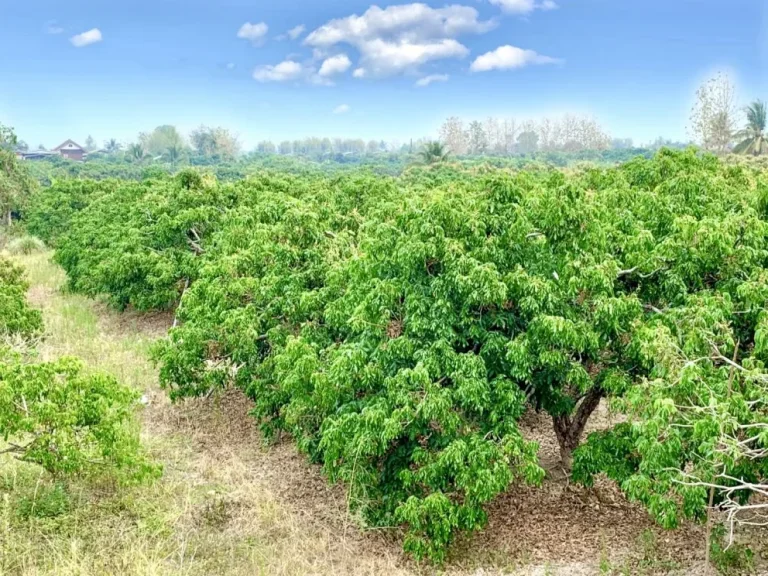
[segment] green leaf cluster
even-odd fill
[[[79,359],[65,357],[53,362],[34,362],[0,344],[0,435],[5,446],[0,450],[0,454],[9,454],[22,461],[38,465],[57,477],[73,477],[110,476],[126,482],[137,481],[156,476],[161,470],[148,461],[141,447],[134,417],[138,394],[109,375],[87,372]],[[29,307],[26,298],[27,284],[23,277],[24,269],[0,257],[0,336],[28,339],[41,333],[43,326],[40,312]]]
[[[138,481],[158,474],[160,469],[148,462],[140,445],[138,434],[134,427],[133,416],[138,397],[136,392],[120,384],[112,376],[86,373],[81,360],[65,357],[54,362],[28,363],[16,354],[0,350],[0,432],[10,447],[5,450],[20,460],[38,465],[54,476],[73,477],[86,477],[110,474],[124,481]]]
[[[10,336],[19,335],[25,338],[30,337],[42,331],[43,326],[41,313],[37,310],[31,308],[27,303],[26,296],[28,285],[24,277],[24,270],[6,258],[0,257],[0,336]]]

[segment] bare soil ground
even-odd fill
[[[569,484],[558,465],[558,449],[550,421],[542,415],[528,414],[522,424],[526,435],[540,442],[540,457],[549,474],[541,488],[514,487],[491,504],[488,528],[457,543],[445,568],[418,566],[402,554],[398,531],[368,530],[348,511],[345,486],[328,484],[317,466],[309,464],[287,439],[267,446],[249,414],[250,402],[236,389],[208,399],[189,400],[172,405],[157,384],[157,373],[146,357],[150,344],[163,336],[173,320],[169,315],[118,314],[101,304],[61,292],[62,273],[42,255],[24,258],[33,283],[29,299],[44,310],[48,335],[41,345],[44,358],[76,353],[96,368],[113,372],[145,393],[148,403],[142,413],[143,438],[166,471],[156,486],[140,488],[126,496],[86,496],[73,524],[31,523],[14,532],[0,532],[0,554],[31,554],[14,565],[13,574],[335,574],[388,575],[413,574],[486,575],[703,574],[704,530],[689,524],[673,533],[659,529],[642,509],[627,502],[613,484],[604,480],[591,490]],[[613,418],[603,405],[591,423],[592,430],[609,425]]]

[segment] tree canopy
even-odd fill
[[[16,157],[15,150],[17,139],[13,130],[0,124],[0,214],[3,224],[11,224],[14,213],[22,209],[36,189],[36,183]]]
[[[174,398],[206,394],[234,384],[254,400],[254,413],[268,435],[285,430],[312,461],[320,463],[330,479],[347,483],[351,504],[374,526],[403,525],[407,550],[440,561],[458,532],[484,526],[486,504],[517,481],[536,484],[543,478],[535,444],[523,438],[517,423],[526,409],[544,410],[551,418],[565,468],[573,464],[575,478],[588,484],[596,473],[605,472],[668,527],[686,516],[701,517],[708,508],[708,484],[726,485],[730,478],[765,481],[768,415],[764,402],[768,243],[768,182],[764,174],[691,151],[662,150],[652,159],[638,158],[618,167],[564,172],[540,168],[517,172],[443,164],[432,167],[414,166],[397,179],[356,172],[335,176],[261,173],[226,185],[192,170],[135,183],[99,183],[78,193],[79,205],[48,201],[40,209],[52,215],[49,237],[74,290],[91,295],[106,294],[117,307],[175,308],[176,325],[156,351],[162,381]],[[627,421],[580,444],[588,419],[604,397],[622,409]],[[747,451],[739,431],[755,430]]]

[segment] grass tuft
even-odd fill
[[[30,235],[25,235],[20,237],[9,240],[6,246],[8,253],[15,256],[36,254],[42,252],[46,249],[44,242],[38,238]]]

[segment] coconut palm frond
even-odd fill
[[[432,142],[428,142],[419,154],[426,165],[429,164],[441,163],[447,161],[450,153],[444,145],[437,141]]]
[[[765,133],[768,120],[768,109],[765,103],[759,100],[750,104],[745,110],[747,121],[746,127],[736,135],[740,141],[733,151],[738,154],[746,154],[759,155],[768,152],[768,146]]]

